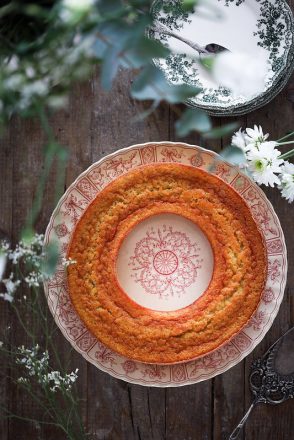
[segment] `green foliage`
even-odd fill
[[[237,123],[229,123],[225,125],[224,126],[215,128],[206,133],[205,133],[204,137],[207,139],[216,139],[221,137],[226,136],[232,133],[239,127],[239,124]]]
[[[220,154],[225,160],[233,164],[234,165],[240,165],[245,163],[246,162],[246,158],[243,151],[239,148],[234,146],[227,146]]]
[[[183,0],[182,3],[182,8],[185,10],[189,11],[193,11],[194,7],[198,4],[199,0]]]
[[[42,269],[42,273],[49,277],[53,275],[56,269],[57,264],[59,255],[59,250],[58,243],[56,242],[51,242],[44,247],[45,257],[42,266],[41,271]]]
[[[164,100],[170,103],[178,103],[188,98],[195,96],[200,90],[199,88],[185,84],[173,86],[168,83],[163,74],[157,67],[148,64],[135,80],[131,90],[131,93],[134,98],[141,100],[153,100],[155,101]]]
[[[211,128],[211,121],[208,115],[204,112],[198,109],[187,109],[177,121],[176,124],[176,131],[179,137],[183,137],[187,135],[194,130],[201,132],[199,133],[204,133],[208,132]]]
[[[0,7],[0,38],[4,43],[0,50],[0,123],[5,124],[15,112],[25,117],[43,114],[45,106],[54,109],[67,105],[66,97],[73,82],[87,77],[95,64],[101,65],[100,74],[102,88],[109,90],[120,67],[133,70],[137,75],[131,89],[131,94],[134,99],[154,101],[150,108],[154,110],[159,102],[163,100],[171,104],[181,103],[199,93],[200,89],[187,84],[173,85],[167,82],[163,73],[153,65],[153,59],[166,58],[170,55],[170,50],[161,43],[147,37],[147,31],[152,28],[153,16],[151,12],[152,0],[89,0],[81,2],[66,0],[42,0],[37,2],[25,1],[7,1],[5,6]],[[156,2],[155,8],[161,8],[171,21],[166,25],[181,27],[180,20],[189,21],[188,11],[194,8],[198,0],[187,0],[179,1],[169,0]],[[200,110],[187,110],[177,123],[177,131],[181,137],[194,129],[206,134],[211,128],[208,116]],[[212,136],[219,136],[214,131]]]

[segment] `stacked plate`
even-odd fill
[[[202,92],[195,97],[186,101],[187,105],[203,109],[212,115],[221,116],[246,114],[266,104],[280,92],[287,82],[294,68],[294,24],[292,11],[285,0],[204,0],[200,2],[200,6],[192,13],[188,13],[183,9],[181,0],[156,0],[153,5],[152,12],[155,20],[155,24],[149,35],[171,48],[172,54],[166,59],[153,60],[164,73],[169,82],[173,84],[188,84],[201,87]],[[198,46],[203,48],[208,47],[219,47],[224,48],[234,54],[244,54],[252,60],[265,60],[265,75],[262,87],[256,93],[243,95],[234,93],[216,80],[207,75],[207,71],[199,62]],[[256,68],[247,81],[254,82],[254,74],[259,75]],[[241,67],[249,68],[249,65]]]

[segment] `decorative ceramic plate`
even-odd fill
[[[282,300],[286,281],[287,267],[286,247],[281,226],[272,206],[258,186],[236,168],[225,162],[215,153],[192,145],[167,142],[136,145],[116,152],[96,163],[78,177],[76,181],[70,186],[58,204],[50,220],[45,237],[47,243],[56,239],[60,242],[61,256],[56,272],[52,278],[45,282],[45,291],[49,306],[56,322],[64,335],[76,350],[97,367],[113,376],[130,382],[148,386],[169,387],[191,384],[214,377],[235,365],[251,352],[262,339],[271,326]],[[216,175],[237,191],[247,203],[262,232],[268,250],[268,273],[266,286],[258,309],[245,328],[219,349],[193,361],[170,365],[144,364],[121,356],[107,348],[88,331],[77,315],[70,301],[67,284],[66,270],[60,261],[66,254],[73,231],[80,217],[98,193],[109,183],[128,171],[146,164],[164,162],[175,162],[201,168]],[[158,254],[155,264],[157,272],[163,277],[169,276],[177,270],[177,256],[174,249],[170,249],[168,255]],[[205,238],[189,224],[185,226],[188,240],[193,241],[197,232],[197,239],[207,251],[203,258],[207,259],[209,267],[211,256]],[[156,228],[162,228],[162,234],[167,234],[164,225],[172,224],[171,234],[184,226],[178,223],[176,218],[153,219],[159,223]],[[153,308],[162,307],[163,302],[167,310],[175,307],[172,296],[165,291],[164,302],[159,297],[154,300]],[[136,230],[136,234],[128,236],[129,242],[126,247],[121,249],[121,259],[125,252],[133,256],[135,235],[141,231]],[[140,224],[147,231],[155,225]],[[124,283],[124,274],[121,274],[121,282]],[[207,281],[203,276],[204,289]],[[201,262],[198,271],[202,270]],[[128,270],[132,271],[132,265]]]
[[[292,11],[285,0],[216,0],[207,4],[211,6],[211,15],[201,9],[206,2],[200,3],[200,7],[192,13],[188,13],[181,8],[181,0],[156,0],[153,5],[152,12],[155,18],[155,25],[148,35],[159,40],[172,49],[173,53],[166,59],[154,60],[155,64],[164,72],[167,79],[173,84],[180,84],[184,83],[197,86],[203,89],[196,97],[185,101],[190,106],[202,108],[211,114],[220,115],[244,114],[264,105],[277,95],[287,82],[294,68],[294,24]],[[263,59],[268,67],[263,89],[251,96],[233,95],[230,90],[218,84],[209,77],[203,67],[195,60],[200,54],[193,48],[195,44],[205,47],[212,44],[221,46],[234,53],[244,53],[255,59]],[[221,17],[214,15],[218,13]],[[192,56],[195,51],[194,60]]]

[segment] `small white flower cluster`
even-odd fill
[[[44,379],[46,384],[50,384],[50,390],[54,392],[58,390],[59,389],[64,388],[68,392],[71,388],[73,383],[77,380],[78,377],[77,372],[78,374],[78,369],[76,369],[75,372],[72,372],[64,376],[63,377],[59,371],[52,371],[49,373],[47,375]]]
[[[16,363],[25,367],[29,377],[34,377],[41,386],[48,387],[53,393],[58,390],[65,391],[69,391],[78,377],[78,369],[68,374],[63,375],[58,371],[50,371],[49,360],[49,355],[47,350],[40,354],[40,348],[38,344],[30,350],[22,346],[18,348],[18,356],[16,359]],[[24,384],[28,384],[29,382],[28,378],[24,377],[19,377],[17,382]]]
[[[264,134],[261,126],[256,126],[255,124],[254,128],[248,128],[244,131],[241,129],[232,136],[232,145],[241,149],[244,153],[246,160],[246,166],[252,177],[259,185],[264,184],[264,185],[274,187],[276,184],[281,191],[283,197],[287,199],[289,202],[293,202],[294,198],[294,165],[283,159],[281,153],[276,147],[279,147],[279,142],[273,141],[268,141],[269,134]]]
[[[25,283],[30,287],[39,287],[40,283],[43,280],[44,276],[41,270],[44,259],[46,255],[45,251],[43,250],[44,240],[44,235],[40,234],[35,234],[33,238],[29,241],[21,241],[16,245],[15,249],[11,249],[8,243],[4,241],[0,243],[0,248],[2,255],[4,255],[11,261],[14,266],[22,262],[26,263],[32,269],[24,278]],[[0,297],[10,302],[14,301],[14,296],[18,286],[21,284],[21,280],[13,278],[16,277],[12,271],[8,278],[1,281],[6,290],[4,293],[0,293]]]
[[[2,282],[4,285],[6,289],[6,292],[4,293],[0,293],[0,297],[9,302],[12,302],[14,298],[15,291],[16,291],[21,282],[20,280],[14,280],[14,275],[15,274],[11,273],[8,279],[3,279]]]
[[[19,259],[24,259],[29,262],[35,267],[40,268],[43,259],[45,255],[42,250],[44,243],[44,234],[35,234],[32,239],[26,242],[22,240],[17,244],[14,250],[7,248],[6,249],[7,254],[9,259],[15,264],[19,263]]]

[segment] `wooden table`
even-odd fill
[[[274,324],[264,339],[249,357],[230,370],[214,379],[191,386],[168,389],[147,388],[129,384],[111,377],[95,368],[74,351],[71,364],[72,370],[79,368],[78,391],[83,400],[82,411],[86,426],[93,439],[118,440],[215,440],[226,439],[239,420],[250,403],[251,397],[248,385],[248,372],[252,360],[263,354],[268,347],[294,323],[294,305],[293,301],[294,285],[294,245],[293,224],[294,204],[289,205],[276,190],[266,189],[266,194],[273,204],[282,224],[287,244],[290,270],[284,300]],[[66,173],[66,187],[91,164],[107,154],[132,144],[152,141],[177,140],[174,129],[175,116],[167,104],[162,104],[154,114],[144,121],[136,122],[132,120],[146,108],[146,104],[133,101],[128,92],[132,80],[128,72],[120,72],[111,92],[107,94],[100,89],[98,74],[82,85],[77,85],[71,95],[67,110],[58,113],[51,119],[57,139],[69,148],[70,156]],[[1,203],[0,228],[6,230],[16,241],[32,203],[43,164],[42,147],[45,141],[44,135],[37,121],[14,119],[1,142],[0,155],[0,197]],[[253,440],[290,440],[294,438],[294,405],[291,400],[277,407],[261,405],[255,409],[246,426],[242,439]],[[275,140],[294,128],[294,77],[279,96],[262,109],[236,120],[244,127],[259,123]],[[11,419],[0,422],[0,440],[25,440],[29,439],[60,440],[65,438],[63,434],[55,429]],[[42,414],[41,410],[30,401],[19,396],[4,381],[0,387],[1,398],[18,414]],[[53,185],[57,175],[52,171],[46,190],[45,202],[37,223],[37,231],[44,232],[54,206]],[[15,320],[7,304],[0,303],[0,325],[5,327],[11,323],[13,343],[17,345],[26,344],[23,332],[16,327]],[[218,151],[230,140],[204,141],[196,133],[182,140]],[[70,346],[59,331],[56,335],[56,344],[61,353],[68,353]],[[214,126],[222,125],[229,120],[214,118]]]

